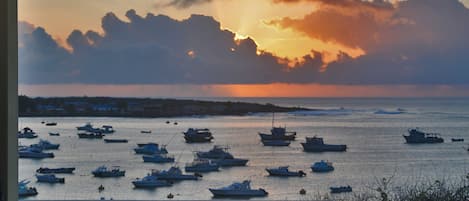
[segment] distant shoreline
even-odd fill
[[[32,98],[25,96],[19,96],[19,117],[117,117],[140,118],[179,117],[210,116],[242,116],[254,113],[262,113],[304,111],[312,111],[313,109],[298,107],[284,107],[275,105],[268,103],[264,104],[243,102],[219,101],[209,101],[178,99],[144,98],[123,98],[101,97],[72,97],[50,98],[41,98],[43,97]]]

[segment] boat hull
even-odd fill
[[[259,190],[255,190],[237,191],[230,190],[216,189],[209,189],[212,194],[216,197],[259,197],[266,196],[269,194],[265,191],[260,189]]]
[[[38,178],[37,181],[37,182],[46,183],[65,183],[65,179],[63,178],[57,178],[53,180],[43,179]]]
[[[129,141],[125,139],[105,139],[103,140],[107,143],[126,143]]]
[[[76,169],[74,168],[54,168],[56,169],[48,168],[40,168],[35,171],[38,173],[48,174],[53,173],[60,173],[64,174],[66,173],[71,174]]]
[[[99,139],[103,138],[103,135],[98,135],[100,134],[96,135],[82,134],[78,134],[79,138],[90,139]]]
[[[286,140],[291,141],[295,140],[296,136],[297,135],[292,134],[286,135],[276,135],[261,133],[259,133],[260,138],[264,141],[265,140]]]
[[[198,180],[198,177],[194,175],[180,175],[176,176],[170,175],[153,175],[155,176],[159,179],[166,180],[174,181],[181,180]]]
[[[212,142],[210,141],[214,138],[212,136],[208,137],[192,136],[186,136],[188,135],[184,136],[185,141],[188,143],[197,143]]]
[[[211,161],[217,164],[222,167],[237,166],[246,166],[246,165],[249,160],[245,159],[238,159],[234,158],[236,159],[214,159]]]
[[[323,168],[311,167],[311,168],[313,172],[321,173],[330,172],[334,170],[334,168],[332,167],[327,168]]]
[[[144,162],[157,163],[166,163],[173,162],[176,160],[173,158],[155,158],[151,156],[142,156]]]
[[[411,144],[417,144],[434,143],[443,143],[444,141],[445,140],[441,138],[431,137],[421,138],[417,138],[409,136],[404,135],[403,137],[405,138],[406,142],[406,143]]]
[[[280,140],[262,140],[263,145],[266,146],[288,146],[290,145],[290,141]]]
[[[219,165],[210,165],[212,166],[198,167],[192,167],[186,166],[185,169],[186,172],[199,172],[199,173],[203,172],[207,172],[218,171],[219,169]]]
[[[346,151],[347,147],[346,145],[331,145],[327,144],[321,145],[313,145],[306,143],[301,143],[301,144],[303,147],[304,151],[309,152],[342,152]]]
[[[166,181],[162,180],[163,181],[155,182],[144,182],[134,181],[132,182],[135,188],[153,188],[162,187],[171,186],[172,184]]]
[[[54,158],[54,154],[52,153],[33,153],[23,152],[19,152],[19,158],[30,158],[37,159],[50,158]]]
[[[266,169],[266,170],[269,174],[271,176],[289,177],[300,177],[305,176],[305,173],[299,171],[297,172],[281,172],[271,169]]]
[[[109,177],[121,177],[125,176],[125,171],[122,171],[117,173],[105,172],[93,172],[92,174],[96,177],[100,177],[104,178]]]

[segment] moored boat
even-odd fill
[[[304,151],[309,152],[341,152],[346,151],[347,146],[345,145],[341,145],[325,144],[322,138],[314,136],[315,137],[306,137],[306,142],[300,144],[303,146]]]
[[[227,151],[229,148],[218,145],[214,145],[213,148],[208,151],[200,151],[196,152],[196,156],[199,158],[217,159],[222,158],[230,159],[234,158],[232,154]]]
[[[209,188],[210,193],[211,192],[215,197],[248,197],[263,196],[267,196],[268,192],[261,188],[257,189],[252,189],[250,185],[250,180],[246,180],[242,182],[236,182],[226,187],[218,188],[219,189]]]
[[[311,168],[313,172],[329,172],[334,170],[332,163],[327,161],[321,160],[320,162],[316,162],[313,164],[312,164]]]
[[[19,150],[18,155],[19,153],[19,158],[28,158],[39,159],[48,158],[52,158],[54,157],[54,153],[42,152],[42,149],[33,148],[29,148],[29,147],[27,148],[23,148]]]
[[[103,138],[104,135],[103,134],[99,132],[98,133],[92,132],[94,133],[79,133],[77,134],[79,138],[92,139],[99,139]]]
[[[53,174],[45,174],[43,175],[36,175],[37,181],[37,182],[50,183],[63,183],[65,182],[65,178],[59,178],[57,177]]]
[[[37,189],[33,187],[29,187],[26,185],[30,183],[30,182],[25,180],[23,180],[18,183],[18,196],[21,197],[33,196],[38,194]]]
[[[104,139],[104,142],[109,143],[126,143],[129,141],[126,139]]]
[[[210,160],[209,159],[195,158],[194,161],[185,165],[185,171],[188,172],[196,172],[200,173],[205,172],[218,171],[220,166],[216,163],[214,163]]]
[[[101,166],[99,167],[93,171],[92,170],[92,174],[96,177],[120,177],[125,176],[125,170],[120,170],[119,168],[115,167],[111,169],[109,169],[105,166]]]
[[[33,138],[37,138],[38,136],[31,128],[27,127],[24,128],[20,131],[18,131],[17,136],[19,138],[26,138],[30,139]]]
[[[172,166],[170,169],[166,170],[153,170],[151,174],[151,175],[155,176],[159,179],[168,180],[198,180],[198,177],[195,175],[183,174],[180,168],[175,166]]]
[[[331,193],[335,194],[337,193],[352,192],[352,187],[348,186],[341,186],[337,187],[330,187]]]
[[[176,159],[172,156],[169,156],[165,154],[156,154],[152,155],[146,155],[142,156],[144,162],[159,163],[168,163],[176,161],[174,160]]]
[[[289,146],[291,142],[286,140],[261,140],[261,142],[262,142],[264,146]]]
[[[98,132],[101,130],[97,128],[94,128],[92,124],[88,122],[89,123],[87,123],[83,126],[75,127],[78,128],[76,129],[80,131],[93,132]]]
[[[273,168],[266,168],[266,170],[269,174],[271,176],[286,176],[284,177],[292,176],[301,177],[306,175],[306,173],[301,170],[297,171],[290,171],[288,168],[288,166],[279,166],[281,167]]]
[[[58,133],[54,133],[50,132],[49,135],[52,136],[60,136],[60,133],[56,132]]]
[[[211,142],[212,139],[214,139],[210,130],[206,128],[202,129],[194,128],[190,128],[185,132],[183,132],[185,141],[188,143],[208,142]]]
[[[59,148],[60,144],[54,144],[46,140],[40,139],[39,143],[30,145],[32,147],[36,147],[44,150],[57,149]]]
[[[452,140],[451,138],[452,142],[462,142],[465,140],[462,138],[452,138]]]
[[[150,174],[141,179],[137,178],[136,180],[132,181],[132,183],[135,187],[136,188],[154,188],[158,187],[171,186],[172,184],[172,183],[166,180],[159,179],[159,178]]]
[[[161,148],[158,144],[154,143],[151,143],[140,146],[136,148],[134,148],[135,153],[138,154],[145,154],[149,155],[158,154],[167,154],[168,152],[165,145],[162,145]]]
[[[74,173],[72,172],[76,169],[74,167],[70,168],[43,168],[41,167],[35,171],[38,173],[49,174],[54,173],[58,174],[59,173]]]
[[[408,144],[413,144],[432,143],[443,143],[444,141],[443,137],[442,139],[439,133],[427,133],[422,131],[417,128],[413,129],[409,129],[408,131],[409,135],[403,135],[403,136]]]
[[[223,158],[219,159],[211,159],[212,161],[222,167],[240,166],[246,166],[247,162],[249,161],[248,159],[234,158]]]
[[[58,124],[55,122],[48,122],[44,124],[47,126],[55,126]]]
[[[102,128],[99,129],[101,133],[106,134],[111,134],[115,132],[115,131],[112,126],[108,125],[103,125]]]

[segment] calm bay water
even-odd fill
[[[328,192],[330,186],[349,185],[356,191],[365,191],[380,178],[393,176],[394,185],[437,179],[459,181],[469,170],[469,153],[465,150],[467,143],[452,143],[450,138],[465,138],[469,141],[469,99],[299,99],[278,98],[274,99],[250,99],[204,98],[210,100],[224,100],[269,103],[285,106],[298,106],[321,109],[321,111],[302,113],[279,113],[275,115],[277,126],[287,126],[288,130],[297,131],[298,138],[288,147],[264,147],[260,142],[257,132],[268,132],[271,126],[271,114],[254,114],[245,116],[158,118],[19,118],[19,127],[29,126],[38,133],[39,137],[61,145],[59,150],[53,151],[56,158],[39,160],[19,159],[19,179],[28,179],[32,181],[30,185],[38,189],[39,195],[26,199],[98,199],[102,197],[117,199],[136,199],[143,200],[166,199],[167,194],[172,193],[177,200],[192,199],[211,199],[212,195],[207,189],[229,185],[234,181],[251,180],[254,188],[262,187],[270,193],[268,197],[255,199],[278,200],[282,199],[303,200]],[[143,163],[141,156],[134,154],[135,143],[156,142],[160,144],[167,144],[168,151],[177,157],[177,165],[183,168],[185,163],[193,161],[193,151],[206,151],[216,144],[229,146],[231,153],[238,157],[249,159],[248,165],[244,167],[223,168],[218,172],[206,173],[201,180],[179,182],[172,186],[148,190],[134,189],[130,181],[144,176],[152,169],[168,169],[172,164],[159,164]],[[112,125],[117,131],[108,138],[126,138],[130,142],[126,144],[107,144],[100,140],[78,139],[75,127],[90,122],[96,126]],[[347,153],[304,153],[300,144],[305,136],[323,136],[326,143],[348,145]],[[406,145],[402,136],[411,127],[419,127],[426,131],[442,133],[446,143],[430,145]],[[65,177],[65,184],[52,184],[36,183],[35,170],[40,167],[76,167],[76,173],[59,175]],[[181,133],[191,127],[210,128],[215,138],[214,142],[201,144],[186,144]],[[268,177],[264,168],[289,165],[292,170],[302,169],[308,174],[305,178],[282,178]],[[126,171],[126,177],[101,179],[92,177],[91,171],[101,165],[118,166]],[[328,160],[334,163],[335,169],[332,173],[311,173],[310,164],[320,160]],[[395,111],[398,107],[407,110],[402,114],[375,114],[377,110]],[[26,145],[36,143],[39,139],[20,139],[19,144]],[[56,127],[46,127],[41,121],[59,122]],[[307,189],[307,195],[299,195],[298,191],[302,188]],[[141,134],[140,130],[153,130],[152,134]],[[49,136],[48,132],[59,132],[61,136]],[[178,125],[166,124],[166,120],[177,121]],[[106,188],[100,194],[97,189],[101,184]]]

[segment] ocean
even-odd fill
[[[91,118],[79,117],[55,118],[49,117],[19,118],[19,128],[28,126],[38,133],[38,139],[19,139],[19,144],[26,145],[37,143],[39,138],[60,144],[60,149],[53,151],[56,158],[39,160],[27,159],[19,159],[19,180],[26,179],[32,181],[29,185],[37,188],[39,195],[23,199],[54,200],[80,200],[105,198],[139,200],[166,200],[169,193],[175,194],[174,200],[213,199],[208,189],[226,186],[234,182],[249,179],[253,188],[263,188],[270,193],[267,197],[254,198],[261,200],[305,200],[327,194],[331,186],[351,185],[355,192],[368,191],[382,178],[391,178],[392,186],[397,186],[422,182],[431,182],[437,179],[452,182],[459,182],[469,171],[469,155],[467,142],[451,142],[451,138],[464,138],[469,141],[469,98],[270,98],[200,98],[204,100],[223,100],[264,103],[270,103],[282,106],[296,106],[312,108],[318,110],[306,112],[275,113],[275,126],[286,126],[288,130],[297,132],[297,140],[287,147],[264,147],[260,141],[258,132],[269,132],[272,122],[272,113],[257,113],[244,116],[208,116],[165,118]],[[230,147],[229,151],[236,157],[250,159],[246,167],[221,168],[219,172],[205,173],[199,181],[180,181],[169,187],[163,187],[152,190],[134,189],[131,182],[136,178],[142,178],[153,169],[163,170],[175,165],[183,169],[185,164],[193,160],[195,151],[207,151],[215,145],[224,145]],[[142,155],[136,155],[133,150],[137,143],[154,142],[167,145],[168,152],[176,157],[176,164],[164,164],[143,163]],[[124,138],[130,141],[125,144],[108,144],[98,139],[78,139],[76,127],[89,122],[96,126],[112,125],[116,131],[107,138]],[[304,141],[306,136],[322,136],[327,144],[347,144],[347,152],[308,153],[303,151],[300,143]],[[418,127],[425,131],[440,133],[445,140],[443,144],[407,145],[402,135],[407,134],[407,129]],[[36,183],[35,170],[40,167],[76,167],[75,173],[57,175],[65,178],[65,184]],[[212,143],[188,144],[184,142],[182,133],[191,127],[198,128],[210,128],[215,138]],[[291,170],[302,170],[306,172],[306,177],[280,178],[267,176],[266,167],[289,166]],[[90,173],[100,165],[117,166],[126,171],[125,177],[115,178],[96,178]],[[327,159],[334,164],[335,170],[328,173],[311,173],[311,163]],[[58,122],[57,126],[46,127],[42,122]],[[140,130],[152,130],[152,134],[141,134]],[[59,132],[61,136],[49,136],[48,132]],[[306,189],[306,195],[299,195],[300,189]],[[98,192],[99,185],[106,187],[104,191]],[[333,195],[345,198],[351,194]]]

